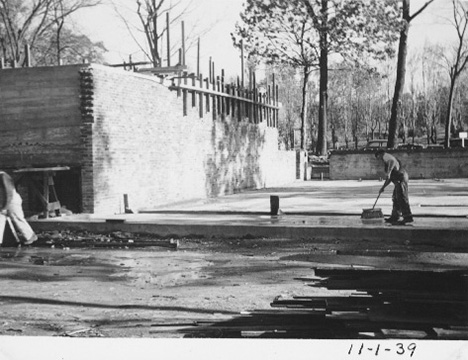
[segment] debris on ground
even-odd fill
[[[109,248],[131,248],[158,246],[177,249],[179,245],[179,240],[171,238],[156,238],[152,235],[145,234],[116,231],[108,233],[95,233],[87,231],[59,230],[38,232],[38,240],[32,245],[39,247],[55,247],[68,248],[72,247]]]

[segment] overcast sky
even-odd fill
[[[233,48],[230,34],[233,30],[242,8],[243,0],[193,0],[192,10],[184,18],[186,35],[195,27],[195,33],[202,32],[201,41],[201,72],[207,74],[210,55],[215,62],[217,71],[222,68],[226,69],[227,76],[236,76],[239,72],[240,66],[239,51]],[[103,41],[109,51],[105,59],[111,63],[120,63],[128,60],[128,55],[132,54],[133,61],[145,61],[143,53],[135,43],[124,23],[110,4],[81,12],[76,20],[83,32],[95,41]],[[135,14],[136,0],[107,0],[116,4],[123,14]],[[196,45],[187,50],[186,59],[187,64],[196,70]],[[171,28],[171,42],[180,41],[180,26],[175,28]],[[177,60],[174,56],[171,60],[171,65],[175,64]],[[134,23],[139,23],[136,14],[133,19]]]

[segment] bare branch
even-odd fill
[[[425,10],[434,0],[429,0],[417,11],[412,15],[409,17],[409,21],[411,21]]]

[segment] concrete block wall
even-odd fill
[[[278,150],[278,129],[268,128],[264,123],[256,125],[227,118],[215,120],[210,112],[200,119],[198,109],[189,107],[187,116],[183,116],[183,101],[157,78],[94,65],[89,69],[94,83],[92,134],[92,190],[84,183],[83,194],[93,200],[93,208],[86,204],[85,211],[99,213],[113,213],[123,211],[123,195],[127,193],[131,209],[154,208],[172,202],[210,197],[233,193],[239,190],[281,185],[295,179],[295,153]],[[87,165],[82,170],[91,172]]]
[[[468,149],[458,148],[450,149],[430,149],[407,151],[390,150],[389,152],[398,158],[404,165],[411,179],[424,178],[464,178],[468,177]],[[385,175],[382,163],[375,158],[374,152],[366,151],[334,151],[330,156],[330,180],[337,180],[377,179]]]

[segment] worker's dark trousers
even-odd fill
[[[399,218],[401,214],[405,218],[411,218],[412,215],[409,203],[408,190],[408,183],[409,179],[408,175],[406,171],[403,170],[399,172],[399,177],[398,181],[393,181],[394,185],[394,189],[392,198],[393,202],[393,208],[391,217],[395,218]]]

